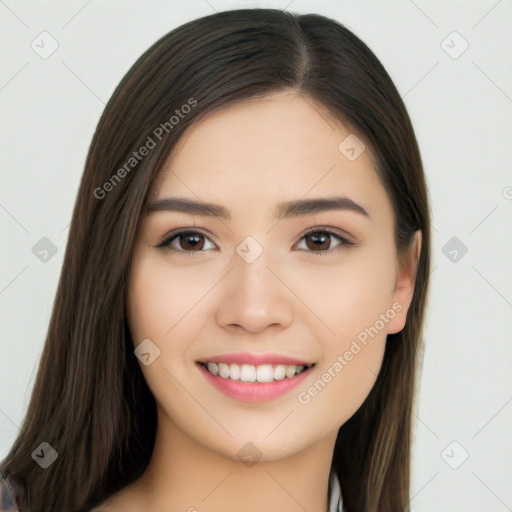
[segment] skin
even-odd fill
[[[321,107],[309,98],[287,91],[239,104],[205,118],[186,133],[167,162],[154,199],[176,196],[220,204],[231,211],[232,220],[168,211],[152,212],[144,218],[135,248],[129,283],[128,318],[135,348],[147,337],[160,349],[160,355],[148,366],[139,363],[158,406],[158,429],[152,458],[144,476],[109,499],[101,510],[124,511],[248,511],[275,510],[323,512],[328,509],[327,496],[329,472],[338,429],[356,412],[370,391],[381,366],[387,335],[403,329],[412,294],[421,238],[419,231],[409,254],[400,264],[393,238],[395,220],[392,205],[374,169],[369,147],[354,161],[349,161],[337,147],[352,131],[328,117]],[[274,352],[316,363],[306,380],[288,393],[267,403],[246,403],[227,396],[209,383],[195,362],[220,353],[237,352]],[[272,221],[270,217],[277,202],[325,197],[343,194],[365,208],[370,218],[350,210],[336,210]],[[396,303],[402,308],[306,405],[298,401],[298,393],[307,391],[348,350],[358,334],[373,324]],[[199,230],[204,236],[195,252],[183,237],[175,239],[171,248],[155,248],[170,231],[185,227]],[[264,251],[253,263],[247,263],[235,250],[248,235],[254,237]],[[319,248],[304,234],[312,228],[321,231],[329,227],[355,244],[344,245],[333,235]],[[258,448],[261,459],[249,468],[236,453],[249,442]]]

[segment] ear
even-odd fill
[[[407,252],[397,264],[396,278],[393,293],[393,309],[397,314],[389,321],[387,330],[388,334],[394,334],[399,332],[404,328],[406,321],[407,313],[412,300],[414,289],[417,267],[421,251],[422,235],[421,230],[417,230]]]

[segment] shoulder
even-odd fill
[[[20,512],[19,508],[16,502],[14,488],[7,478],[0,474],[0,512]],[[89,512],[116,512],[119,510],[124,510],[122,507],[127,505],[129,502],[125,493],[121,492],[88,511]]]
[[[132,486],[129,486],[122,489],[92,509],[87,512],[137,512],[142,510],[141,503],[143,502],[134,490]],[[3,512],[1,508],[0,512]]]
[[[15,493],[13,488],[9,481],[6,477],[0,476],[0,512],[19,512],[15,497]]]
[[[112,510],[103,504],[101,504],[94,508],[89,510],[89,512],[109,512]]]
[[[116,500],[111,498],[109,498],[103,502],[88,511],[89,512],[114,512],[118,509],[112,507],[116,507]]]
[[[104,502],[91,509],[88,510],[88,512],[114,512],[115,510],[109,505],[108,504],[109,500],[108,500]],[[0,512],[2,512],[1,509]]]

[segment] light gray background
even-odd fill
[[[512,511],[512,445],[509,439],[512,425],[512,342],[510,331],[512,324],[512,177],[510,157],[512,126],[512,0],[466,1],[309,1],[239,2],[215,0],[196,0],[185,2],[80,0],[53,2],[0,0],[1,73],[0,78],[1,139],[2,143],[0,205],[2,240],[0,280],[0,457],[4,457],[14,439],[28,403],[46,331],[62,263],[72,209],[90,140],[105,104],[130,65],[158,38],[186,21],[221,10],[242,7],[276,7],[301,13],[316,12],[339,20],[363,39],[383,62],[404,99],[416,130],[431,193],[434,225],[432,287],[425,334],[426,349],[416,419],[411,507],[413,511]],[[43,263],[31,250],[43,236],[48,237],[58,250]],[[56,51],[44,60],[30,45],[48,52],[51,42],[42,32],[46,31],[59,43]],[[456,236],[458,246],[445,245]],[[462,242],[468,249],[464,256],[459,248]]]

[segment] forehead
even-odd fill
[[[389,202],[374,167],[374,159],[368,147],[354,160],[350,161],[338,147],[348,136],[354,137],[349,127],[327,115],[324,109],[309,98],[288,91],[235,105],[209,115],[187,131],[174,149],[165,166],[154,197],[159,198],[178,196],[232,205],[234,210],[251,205],[330,195],[346,195],[359,203],[366,203],[369,211],[389,207]]]

